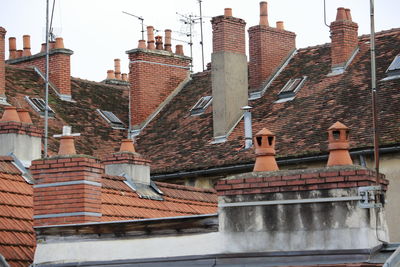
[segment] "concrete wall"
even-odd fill
[[[248,86],[247,63],[246,55],[235,53],[221,51],[212,54],[212,75],[213,117],[213,127],[214,137],[223,136],[227,135],[228,133],[241,117],[243,113],[241,107],[248,105]]]
[[[11,133],[6,134],[0,134],[0,141],[1,144],[0,149],[0,155],[6,155],[12,151],[17,157],[20,160],[24,163],[29,163],[29,166],[32,160],[41,158],[41,138],[33,136]]]
[[[146,165],[123,164],[107,164],[109,165],[105,165],[105,170],[106,174],[113,175],[120,175],[123,173],[127,174],[129,177],[128,179],[135,183],[140,183],[148,185],[150,184],[150,166]]]

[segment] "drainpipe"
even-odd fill
[[[244,110],[244,119],[245,137],[245,149],[251,148],[252,146],[252,126],[251,111],[249,111],[253,108],[249,106],[245,106],[240,109]]]

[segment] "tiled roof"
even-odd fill
[[[343,74],[331,77],[327,76],[331,72],[330,48],[328,44],[300,49],[260,99],[248,102],[252,108],[253,134],[265,127],[277,134],[277,156],[281,158],[323,154],[327,152],[327,130],[335,121],[340,121],[351,128],[351,149],[371,148],[373,143],[372,132],[369,35],[359,37],[360,51]],[[244,139],[243,121],[239,123],[227,141],[221,144],[212,144],[212,106],[201,116],[190,116],[190,109],[201,96],[211,95],[211,72],[205,72],[194,76],[192,81],[171,101],[145,129],[138,139],[137,149],[152,160],[152,173],[158,173],[200,169],[254,162],[254,154],[253,150],[243,151]],[[378,89],[378,98],[381,141],[382,146],[400,144],[400,133],[398,129],[400,125],[400,79],[381,81],[385,77],[385,71],[396,55],[400,53],[400,29],[376,33],[376,54]],[[278,104],[274,103],[278,98],[278,94],[289,79],[307,76],[307,80],[297,94],[294,100]]]
[[[32,191],[32,186],[25,181],[20,172],[12,163],[12,158],[2,156],[0,159],[0,254],[4,256],[8,263],[12,266],[27,266],[32,263],[35,246],[35,238],[33,228]]]
[[[163,197],[164,201],[145,199],[141,198],[127,185],[123,182],[125,178],[116,176],[104,176],[102,182],[102,221],[109,221],[131,220],[138,219],[168,217],[185,216],[189,215],[210,214],[217,212],[217,198],[214,190],[201,189],[190,187],[157,182],[157,187],[164,193]]]

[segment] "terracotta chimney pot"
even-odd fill
[[[282,21],[277,21],[276,24],[276,28],[280,30],[284,30],[284,22]]]
[[[224,17],[232,17],[232,8],[225,8],[224,11]]]
[[[265,26],[269,26],[268,19],[268,6],[267,2],[263,1],[261,2],[260,3],[260,20],[259,25]]]
[[[16,38],[14,37],[10,37],[9,40],[9,59],[15,59],[17,57],[16,48]]]
[[[58,155],[75,155],[76,153],[74,142],[74,136],[62,136],[60,140],[60,145],[58,153]]]
[[[350,21],[352,21],[351,10],[347,8],[345,10],[346,15],[346,19]]]
[[[41,47],[40,53],[46,52],[46,43],[43,43],[42,42]]]
[[[156,49],[159,50],[163,50],[163,47],[162,36],[157,36],[155,37],[156,41]]]
[[[115,79],[115,77],[114,70],[107,70],[107,79]]]
[[[55,47],[53,48],[58,49],[64,49],[64,47],[63,38],[59,37],[57,37],[55,43]]]
[[[127,73],[122,73],[122,80],[124,81],[128,81]]]
[[[18,115],[16,107],[12,106],[5,106],[4,108],[4,112],[2,117],[0,120],[0,121],[5,122],[12,121],[17,122],[21,122],[21,121]]]
[[[329,166],[348,165],[352,165],[353,163],[348,150],[350,146],[349,143],[349,128],[340,122],[337,122],[331,126],[328,130],[328,143],[329,141],[328,149],[330,152],[327,164],[328,168]]]
[[[23,56],[30,56],[32,55],[31,52],[30,35],[23,35]]]
[[[146,49],[146,41],[144,40],[139,40],[138,43],[138,48],[141,49]]]
[[[275,159],[275,134],[271,132],[265,128],[264,128],[256,134],[254,138],[255,151],[256,155],[256,160],[255,165],[253,171],[257,172],[262,171],[274,171],[279,170],[278,166]]]
[[[56,42],[54,41],[50,41],[49,44],[49,49],[51,50],[55,48]]]
[[[347,18],[346,12],[345,8],[341,7],[340,6],[337,10],[336,22],[337,21],[346,20]]]
[[[134,147],[133,140],[129,139],[123,139],[121,142],[121,144],[119,152],[136,152]]]
[[[121,74],[120,63],[120,59],[114,59],[115,75],[115,79],[121,80]]]
[[[154,27],[152,26],[147,26],[147,35],[148,39],[147,44],[147,48],[153,50],[155,49],[155,45],[154,42],[155,44],[154,35]]]
[[[31,124],[33,123],[31,119],[30,115],[27,109],[19,108],[17,109],[17,113],[19,117],[21,122],[25,123],[29,123]]]
[[[176,45],[176,49],[175,54],[180,55],[184,55],[183,49],[183,45]]]
[[[165,32],[165,40],[164,49],[167,51],[172,52],[171,35],[172,31],[170,29],[166,29]]]
[[[19,50],[15,51],[17,52],[17,58],[19,58],[23,56],[23,50]]]

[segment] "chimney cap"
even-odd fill
[[[252,109],[252,107],[248,105],[246,106],[241,107],[241,110],[245,110],[246,111]]]
[[[257,135],[255,136],[274,136],[276,135],[272,132],[265,128],[264,128],[255,134]]]
[[[224,11],[224,16],[227,17],[232,17],[233,16],[232,13],[232,8],[225,8]]]
[[[350,129],[347,126],[342,123],[338,121],[336,122],[331,126],[327,129],[330,130],[345,130]]]

